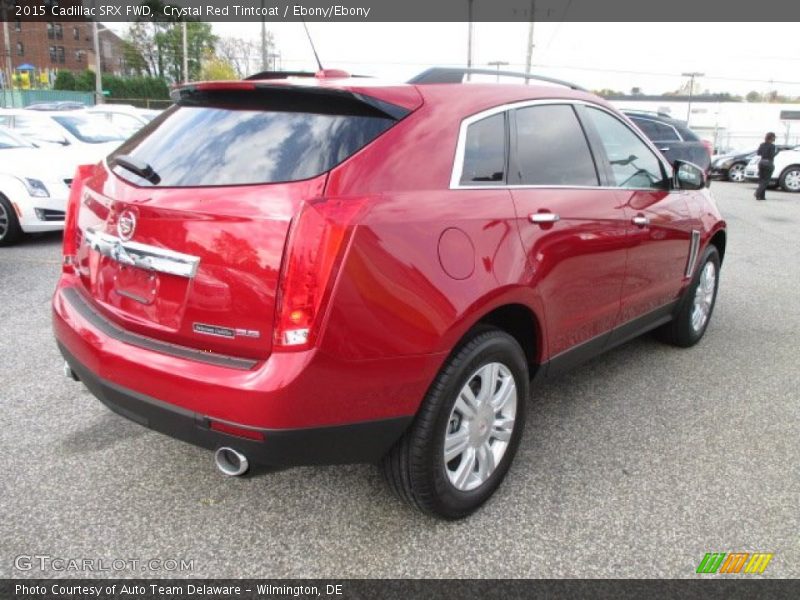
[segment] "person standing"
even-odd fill
[[[777,153],[777,149],[774,143],[776,138],[774,132],[768,132],[765,137],[765,141],[758,147],[757,154],[760,158],[758,166],[758,186],[755,195],[756,200],[766,200],[765,196],[766,190],[774,170],[774,159]]]

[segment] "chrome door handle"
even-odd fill
[[[670,150],[670,148],[668,147],[662,147],[657,149],[659,149],[659,151],[665,152]]]
[[[632,223],[640,227],[644,227],[650,225],[650,220],[648,217],[641,215],[637,215],[632,218]]]
[[[560,216],[558,214],[546,212],[541,213],[534,213],[529,215],[529,218],[532,223],[541,224],[545,224],[554,223],[560,220]]]

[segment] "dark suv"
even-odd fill
[[[654,143],[671,164],[678,160],[690,162],[702,168],[706,174],[710,175],[712,144],[702,139],[683,122],[673,118],[664,113],[629,110],[621,111],[637,125],[642,132]]]

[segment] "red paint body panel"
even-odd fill
[[[154,282],[83,246],[78,253],[78,274],[64,273],[53,300],[55,337],[89,370],[114,384],[216,419],[265,428],[298,428],[341,424],[413,415],[445,359],[465,333],[492,310],[513,304],[527,308],[536,324],[533,363],[544,362],[678,297],[687,284],[684,274],[692,229],[701,231],[702,247],[725,225],[707,192],[635,192],[609,188],[579,189],[547,188],[449,189],[460,125],[464,118],[495,106],[538,98],[561,98],[607,104],[593,95],[560,88],[513,85],[470,85],[378,86],[358,80],[323,80],[268,84],[334,88],[370,96],[413,111],[383,134],[323,176],[295,183],[201,188],[136,188],[102,167],[90,181],[77,221],[81,231],[92,227],[114,235],[119,214],[127,210],[139,216],[136,241],[200,257],[199,270],[193,280],[158,273]],[[318,198],[365,202],[351,230],[322,317],[321,333],[310,350],[287,352],[272,349],[272,332],[287,234],[303,202]],[[251,371],[215,366],[131,346],[103,334],[70,306],[61,292],[76,287],[102,316],[131,332],[174,344],[257,361]],[[191,329],[195,322],[259,331],[259,337],[227,339],[204,336]],[[543,211],[558,213],[562,219],[551,225],[534,225],[528,215]],[[638,213],[650,217],[651,226],[640,230],[630,222]],[[150,303],[136,302],[118,290],[153,296]]]

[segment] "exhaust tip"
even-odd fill
[[[64,361],[63,370],[64,376],[75,381],[81,381],[77,375],[66,361]]]
[[[235,449],[228,447],[219,447],[215,453],[215,464],[220,471],[227,476],[240,476],[247,472],[249,465],[248,461],[245,455]]]

